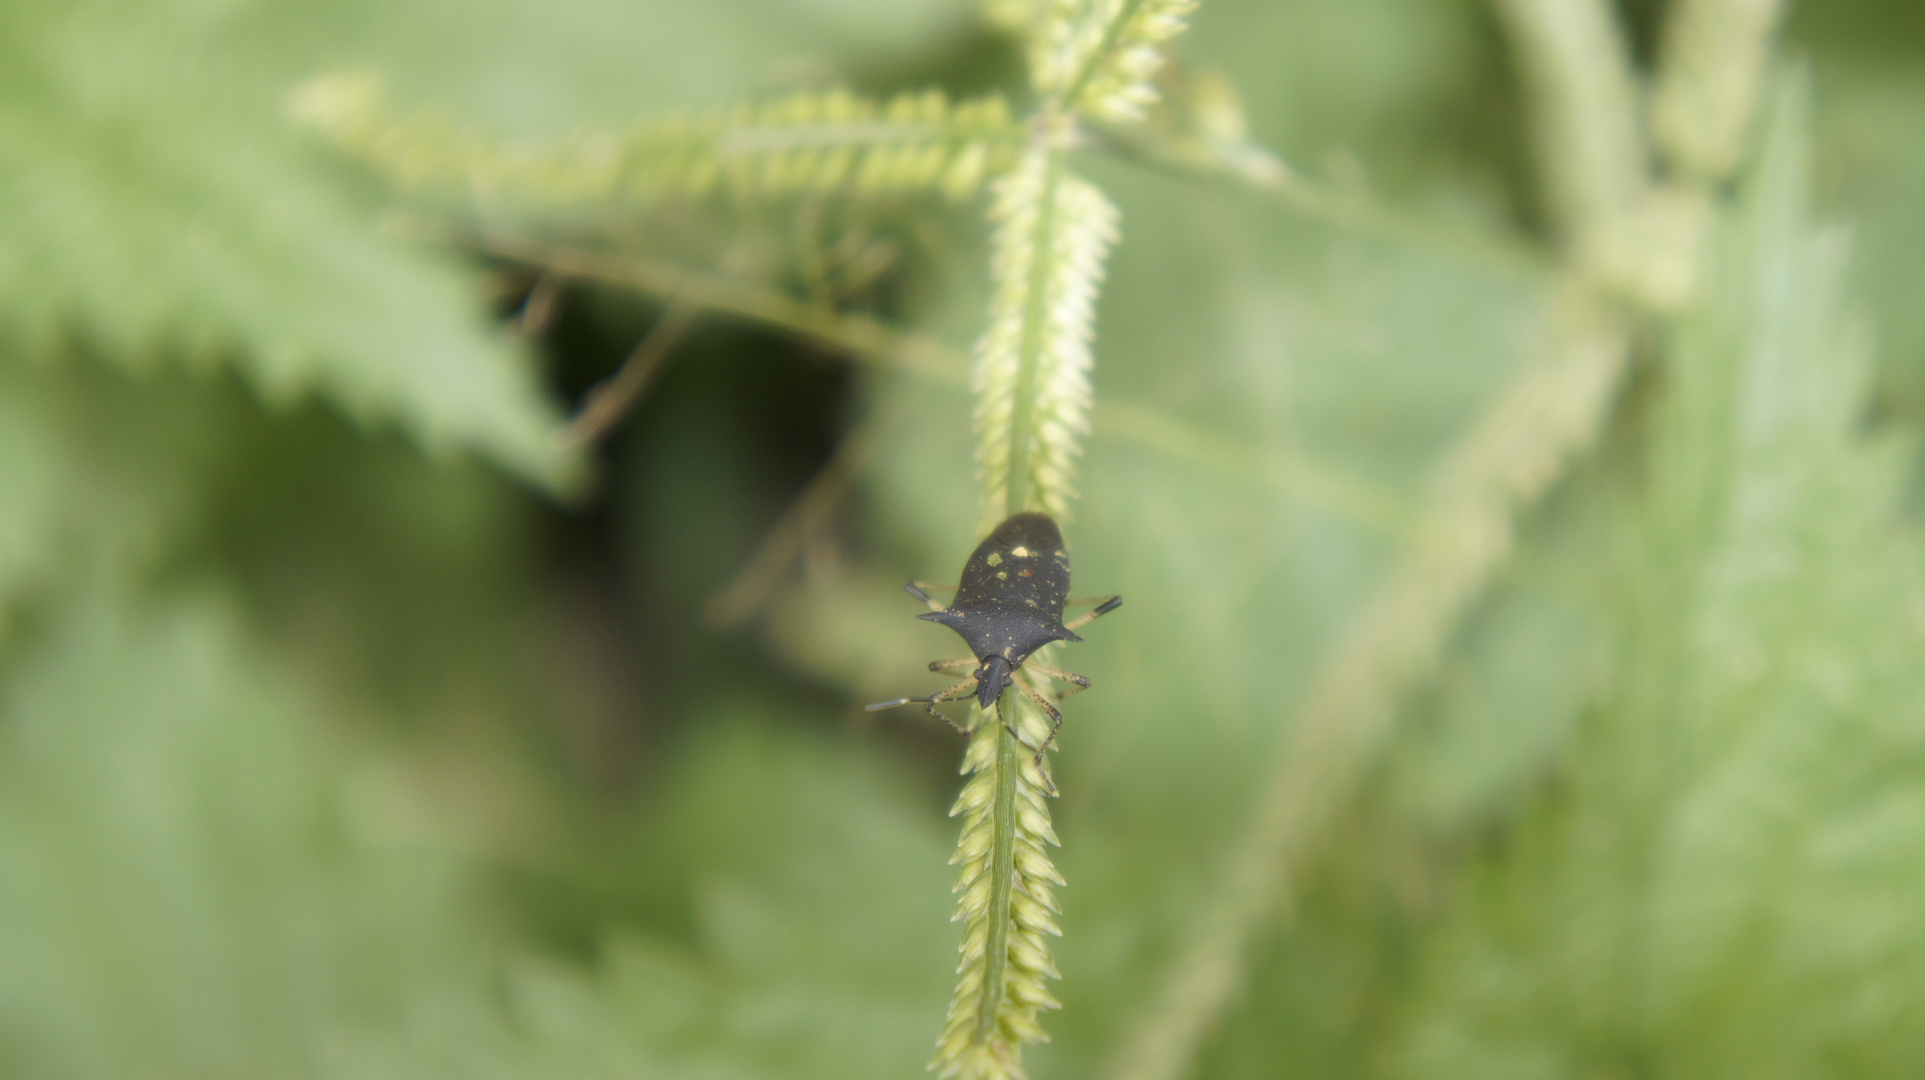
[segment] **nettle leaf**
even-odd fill
[[[203,486],[208,463],[229,446],[222,430],[223,406],[240,395],[205,394],[182,378],[135,378],[91,364],[20,365],[0,360],[0,476],[6,477],[5,496],[0,499],[0,642],[8,607],[68,580],[75,572],[150,567],[205,508]]]
[[[408,1003],[437,986],[475,982],[488,942],[460,907],[457,865],[427,841],[413,839],[388,785],[353,784],[343,756],[319,744],[304,695],[252,649],[230,605],[211,598],[169,603],[116,601],[95,588],[61,605],[8,657],[0,698],[0,1065],[9,1074],[55,1078],[312,1076],[329,1039],[347,1029],[386,1024]]]
[[[1476,872],[1457,916],[1429,952],[1426,986],[1402,1063],[1407,1075],[1573,1077],[1623,1070],[1658,1076],[1910,1074],[1924,1064],[1915,1034],[1925,1010],[1925,937],[1906,900],[1925,886],[1925,733],[1914,614],[1921,588],[1916,541],[1893,527],[1903,448],[1870,440],[1862,430],[1869,356],[1838,315],[1843,244],[1808,224],[1804,88],[1794,79],[1780,87],[1762,158],[1720,228],[1708,300],[1667,329],[1669,362],[1657,391],[1649,458],[1613,557],[1618,653],[1608,695],[1592,709],[1564,779],[1502,851]]]
[[[700,1076],[722,1078],[877,1078],[913,1075],[930,1054],[930,1017],[940,1015],[955,947],[943,859],[950,830],[911,793],[897,770],[847,741],[802,733],[791,714],[771,723],[738,708],[707,715],[697,737],[666,766],[660,786],[614,848],[582,849],[579,865],[550,871],[549,887],[626,895],[651,910],[676,909],[678,918],[610,933],[590,971],[533,956],[511,964],[502,983],[504,1009],[475,995],[424,1000],[402,1030],[360,1033],[342,1050],[334,1076],[394,1078]]]
[[[0,11],[0,201],[9,207],[10,227],[0,239],[0,289],[10,300],[0,331],[40,353],[79,338],[124,364],[152,363],[159,355],[235,365],[270,400],[319,392],[359,419],[399,424],[433,450],[477,450],[526,477],[552,484],[565,481],[573,459],[555,435],[557,417],[519,349],[489,327],[471,276],[445,258],[376,231],[371,210],[283,120],[281,99],[290,81],[217,14],[191,5],[35,1]]]

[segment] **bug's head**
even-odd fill
[[[977,695],[981,708],[986,711],[994,707],[1004,690],[1012,680],[1012,667],[1008,660],[998,655],[993,655],[982,663],[976,674],[979,683]]]

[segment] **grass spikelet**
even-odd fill
[[[1025,1044],[1048,1040],[1037,1021],[1040,1011],[1060,1007],[1044,981],[1060,977],[1049,955],[1046,936],[1061,935],[1053,917],[1059,912],[1051,886],[1064,883],[1045,851],[1057,843],[1043,797],[1049,782],[1028,751],[990,714],[978,711],[962,770],[969,778],[950,813],[963,818],[961,837],[951,864],[958,865],[956,921],[964,924],[957,991],[929,1068],[945,1078],[1008,1080],[1025,1077],[1019,1050]],[[1001,717],[1036,745],[1048,734],[1046,722],[1025,702],[1009,693],[1000,704]]]
[[[1058,102],[1066,111],[1116,122],[1138,120],[1159,95],[1152,80],[1165,61],[1165,46],[1185,29],[1198,0],[1059,0],[1032,47],[1032,77],[1038,92]]]
[[[1068,172],[1057,152],[1034,149],[1011,174],[999,182],[991,214],[996,226],[992,271],[994,291],[988,328],[979,344],[974,380],[979,462],[984,483],[984,532],[1005,515],[1025,509],[1041,509],[1063,520],[1074,492],[1074,460],[1089,426],[1094,305],[1108,251],[1117,238],[1117,210],[1099,190]]]
[[[953,102],[939,91],[911,92],[881,101],[838,90],[805,93],[688,116],[671,115],[635,125],[627,131],[588,130],[545,144],[517,144],[493,140],[432,112],[398,113],[387,101],[379,78],[365,74],[323,76],[298,90],[292,106],[297,117],[407,189],[477,190],[528,205],[558,207],[613,203],[646,205],[671,197],[705,197],[718,191],[738,201],[777,198],[808,192],[909,193],[932,191],[957,199],[972,196],[982,182],[1015,162],[1027,131],[1012,120],[1006,100],[995,94]]]
[[[1090,60],[1089,74],[1079,87],[1072,87],[1072,106],[1079,111],[1100,119],[1121,122],[1141,119],[1146,109],[1159,98],[1153,79],[1166,61],[1165,45],[1188,27],[1188,17],[1196,6],[1196,0],[1113,0],[1104,7],[1115,9],[1110,17],[1113,30],[1102,51]]]

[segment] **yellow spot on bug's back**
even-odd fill
[[[991,552],[987,558],[987,564],[992,567],[1000,565],[1003,560],[999,552]]]
[[[996,576],[1000,580],[1007,580],[1008,576],[1007,572],[1003,572],[999,571]]]
[[[1011,550],[1011,554],[1017,557],[1027,557],[1031,554],[1027,548],[1019,545]]]
[[[1057,558],[1066,558],[1066,552],[1061,550],[1057,550],[1054,554]]]

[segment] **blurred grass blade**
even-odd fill
[[[1438,471],[1433,494],[1404,555],[1344,632],[1285,741],[1215,893],[1187,920],[1188,932],[1150,1002],[1127,1032],[1104,1072],[1112,1080],[1176,1080],[1190,1073],[1205,1040],[1245,981],[1262,935],[1292,911],[1297,875],[1331,823],[1344,813],[1391,736],[1400,698],[1433,671],[1445,642],[1512,548],[1515,515],[1540,497],[1594,441],[1611,408],[1629,350],[1628,329],[1619,319],[1577,300],[1554,321],[1542,364],[1526,372],[1492,404]]]
[[[1633,1060],[1672,1062],[1680,1074],[1813,1074],[1844,1067],[1865,1075],[1906,1075],[1918,1065],[1915,1016],[1925,1004],[1916,975],[1925,929],[1885,901],[1924,888],[1925,838],[1913,809],[1925,802],[1925,769],[1916,750],[1916,714],[1922,692],[1916,621],[1921,562],[1916,533],[1893,529],[1905,470],[1903,447],[1863,432],[1868,355],[1839,312],[1844,245],[1809,224],[1810,153],[1804,79],[1782,78],[1772,99],[1763,156],[1722,219],[1706,304],[1666,329],[1670,369],[1653,416],[1644,485],[1622,514],[1624,563],[1613,570],[1622,659],[1557,792],[1537,801],[1512,842],[1484,861],[1458,916],[1431,953],[1423,1006],[1407,1042],[1406,1076],[1459,1076],[1529,1056],[1543,1075],[1579,1075]],[[1578,1046],[1608,1047],[1605,1058],[1574,1056]]]
[[[1787,5],[1779,0],[1681,0],[1668,6],[1659,75],[1651,105],[1653,139],[1673,170],[1697,182],[1718,183],[1728,178],[1739,165],[1755,125],[1760,97],[1772,58],[1775,31]]]
[[[1496,6],[1512,38],[1513,50],[1530,92],[1541,184],[1557,224],[1570,268],[1602,289],[1650,307],[1670,310],[1687,301],[1694,290],[1699,226],[1694,203],[1657,190],[1652,181],[1653,153],[1643,136],[1638,93],[1624,32],[1613,9],[1601,0],[1499,0]]]

